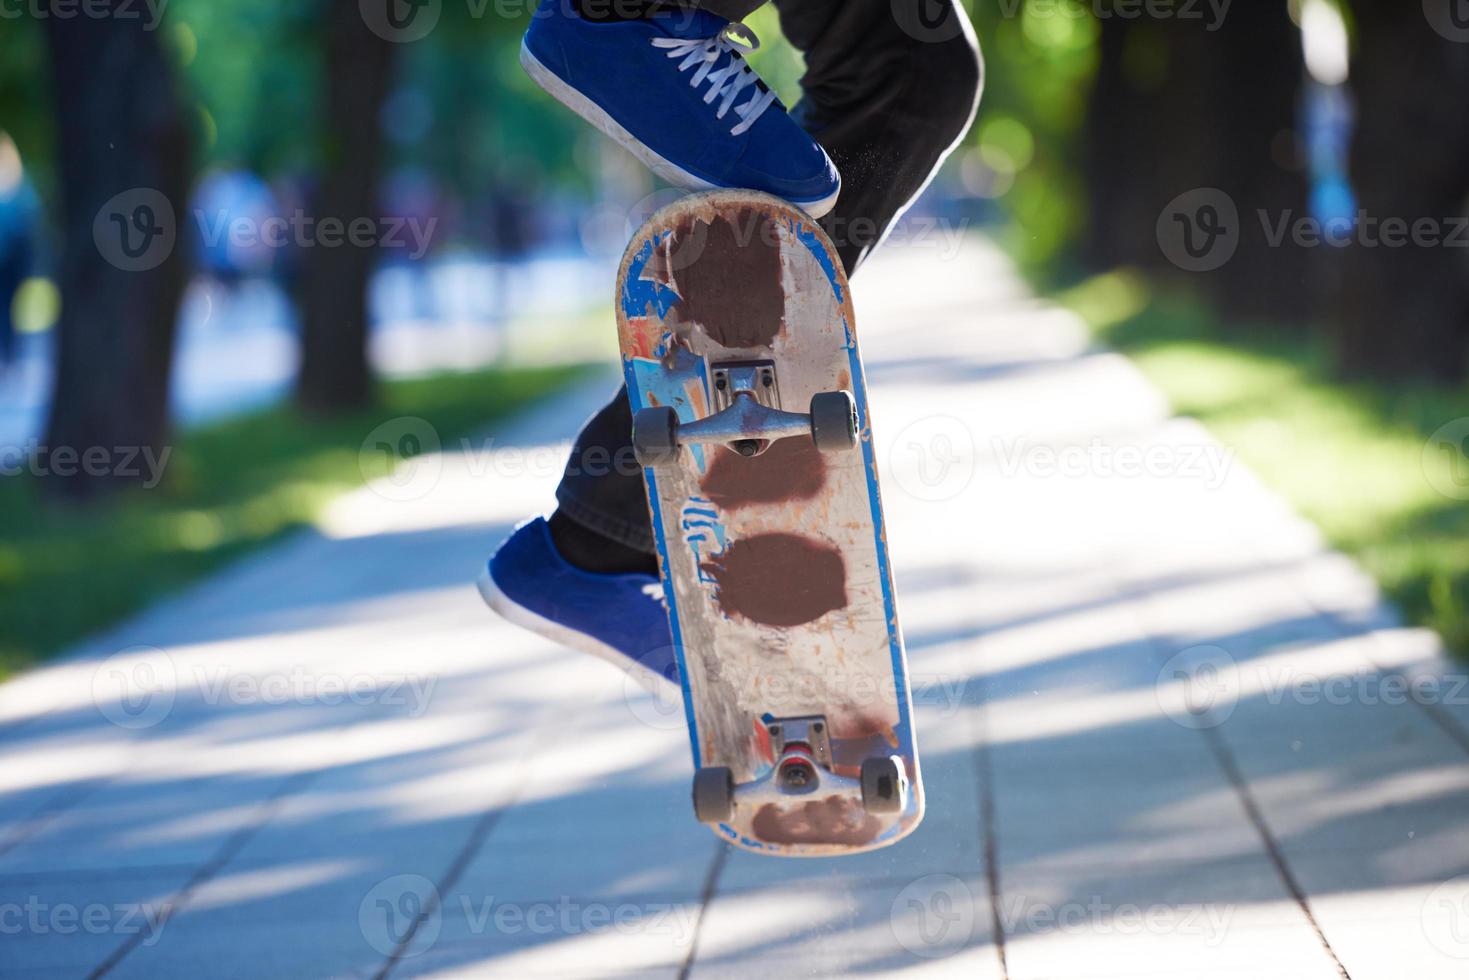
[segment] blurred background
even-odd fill
[[[0,674],[32,663],[313,518],[326,499],[431,446],[361,443],[381,418],[421,416],[445,439],[472,432],[614,355],[611,286],[619,253],[640,219],[671,197],[630,157],[554,103],[524,76],[515,56],[532,4],[431,0],[406,29],[375,22],[355,0],[177,0],[156,4],[99,3],[108,16],[54,16],[36,5],[5,10],[0,27]],[[1193,415],[1376,577],[1413,621],[1433,626],[1460,652],[1469,646],[1469,121],[1469,15],[1460,2],[1381,0],[986,0],[969,4],[988,66],[977,124],[892,239],[958,265],[958,237],[992,237],[1042,295],[1067,307],[1104,343],[1127,353],[1183,414]],[[767,6],[750,20],[765,44],[752,60],[789,105],[798,100],[801,65]]]

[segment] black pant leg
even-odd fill
[[[794,118],[821,143],[836,164],[844,184],[834,209],[820,221],[836,245],[850,276],[930,179],[972,122],[982,84],[982,60],[968,16],[955,0],[775,0],[785,37],[805,53],[807,70],[802,82],[803,97],[793,110]]]
[[[769,0],[693,0],[685,5],[707,10],[730,20],[742,20]]]
[[[624,385],[604,407],[589,420],[578,435],[556,494],[559,508],[564,515],[591,530],[629,547],[649,553],[655,551],[642,472],[633,455],[631,441],[631,408]]]

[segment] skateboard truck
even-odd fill
[[[711,367],[713,414],[691,421],[681,421],[672,406],[657,406],[640,409],[633,419],[633,446],[636,458],[645,467],[658,467],[676,463],[682,445],[723,444],[745,456],[759,455],[773,440],[809,434],[821,451],[846,451],[858,445],[856,403],[851,393],[845,390],[814,393],[807,414],[781,410],[774,361],[722,362]]]
[[[805,796],[842,796],[859,802],[863,809],[872,814],[900,813],[907,805],[908,780],[900,759],[896,757],[874,757],[863,760],[859,779],[837,774],[831,770],[831,754],[826,722],[822,715],[770,720],[767,727],[776,764],[762,777],[736,785],[729,767],[707,767],[696,770],[693,786],[693,800],[697,819],[710,825],[729,822],[737,806],[790,805]]]

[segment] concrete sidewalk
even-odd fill
[[[911,247],[880,256],[856,284],[930,803],[925,825],[899,847],[849,860],[782,861],[726,851],[690,814],[688,749],[679,706],[642,693],[609,667],[517,632],[483,610],[471,582],[490,547],[519,517],[549,506],[565,441],[610,387],[603,377],[488,441],[452,447],[338,503],[324,528],[259,556],[55,664],[0,687],[0,976],[214,977],[427,976],[795,976],[1442,978],[1469,976],[1469,687],[1427,633],[1399,628],[1369,583],[1193,422],[1170,418],[1159,396],[1123,358],[1090,348],[1079,323],[1030,297],[992,247],[977,238],[955,257]]]

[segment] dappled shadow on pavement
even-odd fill
[[[929,798],[926,822],[903,844],[855,859],[783,861],[726,851],[690,814],[688,745],[677,697],[653,698],[604,665],[523,634],[486,613],[470,583],[486,553],[520,516],[548,506],[555,473],[508,472],[463,453],[447,453],[435,487],[415,501],[390,500],[367,489],[337,509],[322,532],[304,535],[4,689],[0,702],[0,908],[38,909],[6,943],[0,973],[82,974],[104,965],[112,976],[609,976],[613,975],[1314,976],[1459,976],[1453,883],[1469,872],[1469,696],[1426,635],[1399,627],[1365,581],[1236,465],[1218,482],[1180,471],[1125,475],[1096,461],[1070,474],[1007,459],[1013,446],[1162,446],[1179,458],[1208,435],[1167,417],[1139,380],[1061,323],[1028,321],[1025,307],[1004,328],[1010,369],[988,374],[989,331],[949,335],[946,374],[888,359],[890,328],[870,324],[877,431]],[[521,446],[561,440],[605,392],[593,384],[501,436]],[[55,910],[91,908],[93,926],[68,930]],[[1004,267],[979,243],[969,260],[997,276]],[[1015,355],[1017,335],[1034,347],[1029,363]],[[887,275],[911,275],[900,254]]]

